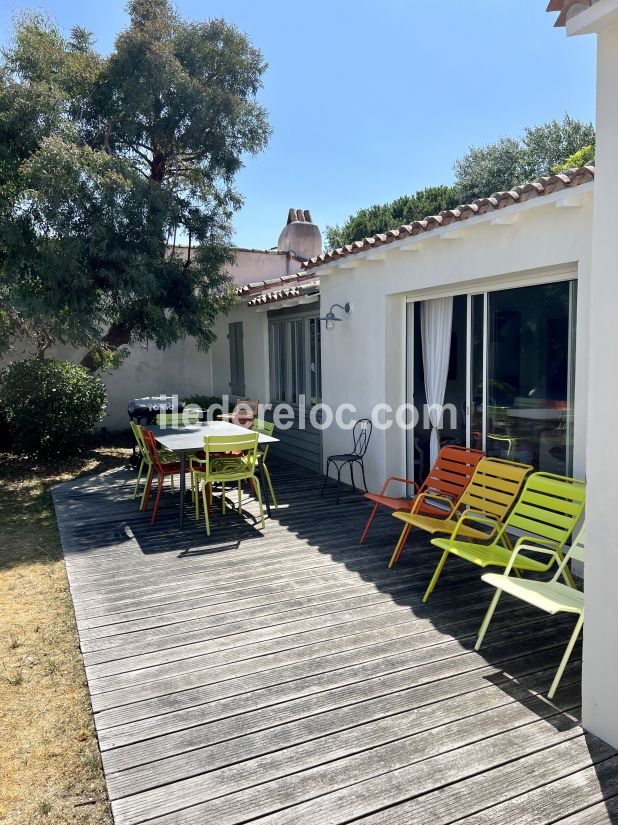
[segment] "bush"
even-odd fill
[[[554,166],[551,170],[552,174],[557,174],[562,171],[580,167],[595,163],[595,146],[589,145],[584,147],[568,157],[565,161]]]
[[[205,413],[212,405],[222,405],[222,399],[221,397],[196,394],[182,399],[182,402],[185,407],[190,404],[199,406]]]
[[[41,456],[50,456],[69,452],[79,446],[102,418],[106,410],[107,394],[105,386],[100,379],[76,363],[51,359],[29,359],[12,363],[0,373],[0,415],[6,423],[13,447],[17,452]]]

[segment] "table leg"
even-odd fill
[[[184,524],[185,488],[186,488],[186,454],[184,451],[180,453],[180,475],[179,490],[180,504],[179,527],[182,531]]]
[[[265,504],[268,517],[272,516],[271,515],[270,502],[268,485],[267,485],[264,471],[263,466],[263,462],[262,458],[258,458],[258,465],[260,477],[260,481],[263,499]]]

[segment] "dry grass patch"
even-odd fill
[[[63,825],[67,823],[83,825],[108,825],[112,823],[70,596],[49,487],[80,475],[99,472],[125,462],[130,450],[105,446],[88,450],[69,460],[42,464],[0,453],[0,822],[10,825]]]

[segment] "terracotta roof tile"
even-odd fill
[[[465,204],[429,217],[365,239],[310,259],[302,264],[302,270],[312,270],[327,263],[398,240],[428,232],[441,227],[461,222],[476,216],[499,210],[565,189],[570,189],[594,180],[595,170],[594,166],[585,166],[544,177],[536,181],[514,187],[511,191],[498,192],[489,197],[480,198],[469,204]]]
[[[568,19],[574,16],[580,12],[593,5],[598,0],[550,0],[547,9],[548,12],[559,12],[555,25],[557,27],[565,26]]]
[[[298,285],[286,287],[280,289],[263,291],[254,295],[248,303],[249,307],[274,303],[309,294],[313,291],[318,289],[320,284],[320,280],[314,277],[312,280],[304,282]]]
[[[305,294],[309,290],[319,286],[319,279],[307,272],[300,272],[295,274],[249,283],[237,289],[238,296],[242,298],[249,297],[248,306],[256,306],[268,303],[272,303]]]

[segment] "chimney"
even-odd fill
[[[291,252],[301,259],[306,260],[321,254],[322,250],[322,240],[319,227],[313,223],[311,214],[309,210],[295,209],[289,209],[287,223],[279,237],[277,245],[278,250],[284,252]]]

